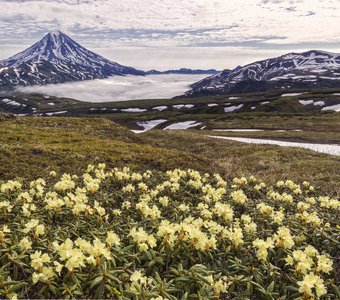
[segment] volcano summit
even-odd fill
[[[25,50],[7,59],[0,61],[0,88],[11,88],[18,86],[40,85],[85,80],[106,78],[110,76],[119,75],[144,75],[144,72],[130,67],[124,66],[109,60],[89,50],[82,46],[65,34],[59,31],[49,33],[39,41]]]

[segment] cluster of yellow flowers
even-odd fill
[[[7,182],[2,184],[0,188],[0,192],[5,194],[9,194],[16,191],[21,189],[22,185],[21,183],[17,181],[10,180]]]
[[[324,280],[318,276],[312,273],[308,273],[310,274],[305,275],[302,281],[298,281],[299,288],[299,292],[309,297],[313,297],[314,295],[313,290],[312,292],[313,287],[315,289],[315,293],[318,298],[326,294],[327,294],[327,289],[326,289],[324,284]]]
[[[151,233],[150,235],[142,228],[138,228],[138,231],[136,228],[132,228],[130,231],[129,235],[131,236],[134,242],[138,245],[139,249],[139,251],[143,252],[148,250],[150,246],[150,248],[154,248],[156,245],[156,239]]]
[[[243,288],[257,292],[261,281],[267,282],[265,288],[257,296],[268,292],[267,286],[273,281],[284,281],[280,274],[287,273],[290,279],[285,284],[296,284],[292,289],[285,289],[282,284],[274,284],[278,288],[267,297],[275,298],[286,296],[295,288],[301,297],[318,298],[330,293],[334,275],[333,262],[337,247],[336,238],[340,230],[338,215],[340,207],[340,201],[334,197],[317,195],[310,183],[296,184],[290,180],[277,182],[276,186],[269,186],[254,177],[247,178],[243,177],[227,181],[218,174],[202,174],[194,170],[175,170],[159,173],[148,171],[142,173],[134,172],[127,168],[108,169],[105,164],[89,165],[85,173],[79,176],[62,173],[59,179],[53,170],[47,180],[41,178],[28,183],[9,181],[0,185],[0,218],[4,225],[0,229],[0,243],[7,252],[2,259],[14,281],[27,280],[38,287],[46,285],[55,296],[59,296],[57,286],[72,287],[88,273],[93,282],[83,286],[79,291],[87,291],[86,297],[93,295],[91,290],[101,284],[103,290],[109,281],[115,286],[108,288],[106,297],[120,296],[126,293],[138,294],[151,293],[146,299],[170,299],[183,298],[179,292],[186,284],[176,286],[177,279],[173,281],[166,279],[187,277],[197,283],[188,286],[201,286],[201,298],[219,297],[223,294],[238,295]],[[25,277],[12,273],[13,264],[25,266]],[[169,287],[169,294],[156,295],[158,284]],[[270,276],[254,283],[255,273],[259,274],[269,272]],[[15,297],[14,291],[0,292],[5,296]],[[27,294],[23,288],[20,296],[33,297],[39,294]],[[73,283],[65,284],[71,277]],[[23,261],[17,262],[18,255]]]

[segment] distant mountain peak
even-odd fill
[[[105,62],[109,62],[109,61],[98,55],[88,50],[69,37],[69,36],[59,31],[54,31],[47,34],[39,41],[25,50],[1,62],[4,66],[15,67],[26,62],[36,62],[46,61],[58,63],[60,64],[64,62],[82,63],[89,63],[95,60],[105,60]]]
[[[105,78],[116,75],[144,75],[145,73],[130,67],[124,66],[109,60],[89,50],[82,46],[63,32],[57,30],[48,33],[40,40],[33,45],[21,52],[7,59],[0,61],[3,70],[0,74],[0,87],[7,84],[8,86],[23,85],[58,83],[72,81]],[[8,72],[4,72],[4,68],[8,68]]]
[[[52,31],[51,31],[47,34],[48,36],[48,34],[57,36],[61,35],[65,35],[63,32],[57,29]]]

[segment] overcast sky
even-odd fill
[[[91,0],[0,0],[0,60],[26,48],[42,37],[49,31],[58,29],[68,34],[82,45],[114,61],[141,69],[164,69],[184,67],[199,68],[215,68],[219,69],[232,68],[260,59],[280,55],[288,52],[315,49],[321,49],[340,53],[340,0]]]

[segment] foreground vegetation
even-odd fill
[[[33,180],[3,182],[0,187],[1,224],[0,231],[1,252],[0,296],[11,298],[79,298],[144,299],[312,299],[339,299],[339,289],[338,258],[340,226],[338,217],[340,205],[338,200],[327,196],[306,182],[299,185],[290,180],[279,181],[273,187],[255,178],[237,178],[227,181],[217,174],[200,173],[193,170],[184,171],[179,169],[165,172],[146,170],[140,173],[134,172],[128,168],[107,168],[105,164],[89,165],[84,174],[58,174],[52,169],[47,177]]]

